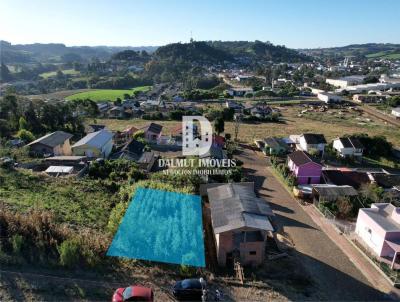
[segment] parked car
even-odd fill
[[[130,287],[122,288],[118,288],[115,292],[112,299],[112,302],[137,301],[150,302],[154,302],[154,295],[152,289],[150,288],[139,286],[128,286]]]
[[[182,301],[201,301],[201,299],[203,292],[203,288],[202,284],[199,279],[186,279],[176,282],[176,283],[173,288],[173,294],[176,299]]]

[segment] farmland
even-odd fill
[[[147,91],[151,89],[151,86],[139,86],[141,87],[136,87],[132,89],[126,89],[124,90],[120,89],[116,90],[108,89],[92,90],[71,95],[66,98],[67,100],[80,99],[84,99],[88,98],[94,101],[114,101],[118,98],[123,98],[124,94],[128,94],[131,95],[136,91]]]

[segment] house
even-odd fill
[[[114,143],[117,145],[119,145],[127,143],[132,137],[135,132],[138,131],[138,128],[131,126],[128,127],[122,131],[117,131],[114,136]]]
[[[98,108],[99,112],[101,116],[106,116],[106,114],[111,107],[110,103],[106,102],[97,102],[96,104]]]
[[[145,138],[148,142],[155,143],[156,143],[161,136],[163,126],[155,123],[151,123],[146,127],[139,129],[142,130],[145,132]]]
[[[107,130],[104,129],[99,131],[87,134],[87,135],[77,142],[71,147],[73,155],[78,156],[86,156],[90,158],[108,158],[108,157],[112,150],[113,144],[113,134]]]
[[[388,258],[392,261],[392,269],[394,265],[397,257],[397,255],[400,251],[400,209],[389,203],[373,203],[370,208],[361,208],[358,214],[355,232],[358,236],[360,241],[366,245],[377,257]]]
[[[360,141],[356,138],[348,137],[342,137],[340,138],[336,138],[333,142],[333,147],[341,157],[362,157],[363,152],[364,148]]]
[[[260,118],[264,118],[270,115],[273,111],[273,110],[270,106],[266,105],[258,105],[250,109],[250,114],[253,116]]]
[[[232,109],[236,112],[234,113],[242,113],[244,108],[245,107],[241,104],[237,103],[233,101],[227,100],[226,103],[226,108],[231,109]]]
[[[313,151],[318,153],[321,154],[324,152],[325,147],[327,143],[325,137],[321,134],[317,134],[305,133],[307,134],[302,134],[299,139],[299,145],[301,150],[304,151],[309,152]]]
[[[268,137],[263,140],[264,145],[262,151],[267,155],[280,155],[284,154],[288,152],[288,146],[281,138],[273,137]]]
[[[70,155],[71,153],[70,139],[74,135],[61,131],[57,131],[46,135],[28,144],[30,151],[36,154],[43,155],[48,155],[46,154],[55,155]]]
[[[400,107],[395,107],[397,108],[393,108],[391,112],[392,115],[398,119],[400,118]]]
[[[119,150],[110,156],[110,159],[126,159],[132,161],[138,164],[139,168],[145,171],[149,172],[154,165],[156,158],[154,151],[146,151],[144,144],[134,139],[132,139],[127,143]]]
[[[99,131],[103,129],[106,129],[106,126],[105,125],[95,124],[89,124],[87,128],[86,133],[90,133]]]
[[[339,103],[342,101],[342,97],[339,96],[331,93],[325,92],[321,92],[320,94],[319,92],[317,96],[320,101],[321,101],[328,104],[331,103]]]
[[[322,169],[322,165],[314,159],[313,159],[311,155],[306,152],[302,151],[296,151],[288,155],[288,166],[290,170],[296,178],[299,185],[308,184],[319,184],[321,180]]]
[[[165,107],[165,102],[162,100],[147,100],[145,101],[140,103],[140,107],[145,110],[156,110],[156,109]]]
[[[274,231],[269,218],[274,215],[268,204],[262,199],[258,198],[254,192],[254,183],[230,183],[228,184],[220,184],[207,189],[208,198],[210,203],[212,226],[216,244],[217,259],[219,266],[228,266],[232,267],[235,260],[239,260],[244,265],[261,265],[265,259],[265,248],[267,235]]]
[[[253,93],[253,89],[250,87],[233,87],[235,88],[230,88],[225,91],[229,94],[229,95],[233,97],[235,96],[242,97],[246,95],[248,93]]]
[[[122,118],[124,117],[125,109],[121,106],[113,106],[108,112],[108,117],[111,118]]]

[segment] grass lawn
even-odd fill
[[[97,181],[85,179],[81,179],[53,178],[24,170],[8,171],[0,168],[0,200],[8,207],[23,212],[33,208],[40,210],[52,211],[55,215],[58,222],[66,222],[87,227],[93,227],[103,229],[108,222],[109,214],[115,201],[113,195],[102,185]]]
[[[147,91],[151,89],[151,86],[142,86],[131,89],[119,90],[106,89],[92,90],[71,95],[66,98],[67,100],[80,99],[84,99],[88,98],[94,101],[114,101],[118,98],[123,98],[124,94],[131,94],[136,91]]]
[[[39,75],[41,77],[46,79],[52,77],[53,77],[57,75],[57,71],[53,71],[51,72],[46,72]],[[65,69],[67,70],[62,70],[62,73],[66,75],[76,75],[80,73],[80,72],[73,69]]]

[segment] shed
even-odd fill
[[[358,192],[351,186],[347,185],[342,186],[328,185],[317,185],[319,186],[314,186],[312,192],[313,192],[314,200],[318,200],[318,202],[325,201],[336,201],[338,198],[343,197],[357,196]]]

